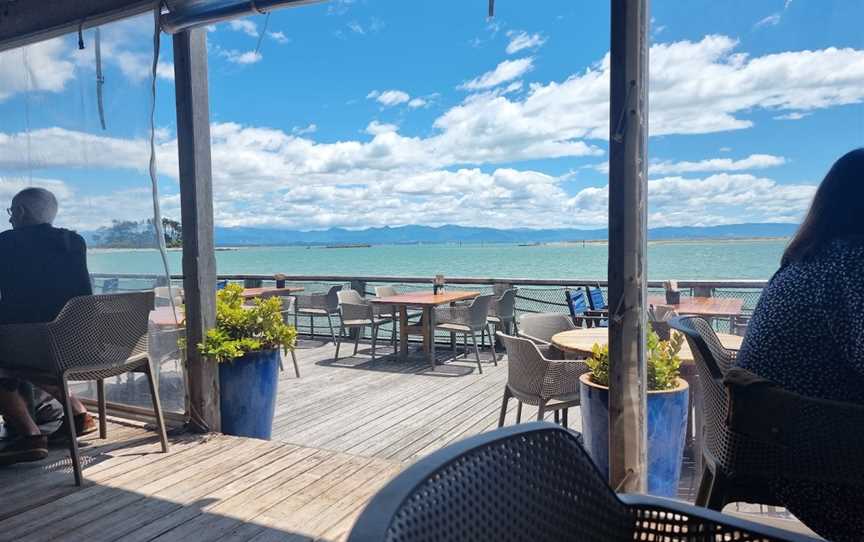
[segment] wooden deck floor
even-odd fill
[[[167,454],[160,453],[154,434],[136,425],[111,423],[108,441],[85,437],[85,488],[74,487],[68,456],[63,449],[54,450],[46,462],[17,465],[0,470],[0,541],[44,540],[133,541],[239,541],[343,539],[366,500],[403,467],[399,463],[282,443],[215,435],[202,436],[182,435],[172,437],[172,450]]]
[[[216,435],[173,434],[171,453],[161,454],[154,433],[133,422],[111,423],[107,441],[88,436],[84,439],[85,487],[75,488],[66,449],[54,450],[47,461],[0,468],[0,540],[173,541],[343,540],[366,501],[406,464],[458,440],[496,427],[507,369],[505,360],[494,367],[489,350],[483,353],[483,375],[472,360],[447,361],[433,372],[419,356],[403,363],[386,356],[371,366],[365,344],[358,355],[333,362],[333,345],[305,340],[298,351],[301,379],[295,377],[289,361],[281,378],[273,442]],[[682,496],[693,490],[692,477],[683,477]],[[579,409],[570,412],[570,426],[579,429]],[[535,419],[536,409],[525,406],[522,420]],[[770,521],[790,529],[797,526],[776,516]],[[508,414],[507,423],[515,423],[515,401]],[[442,362],[450,351],[438,352]]]

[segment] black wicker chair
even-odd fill
[[[864,446],[864,406],[819,399],[786,391],[777,384],[734,366],[735,356],[721,345],[709,322],[699,317],[676,317],[669,322],[672,328],[685,334],[696,362],[703,396],[701,402],[704,414],[703,472],[695,504],[718,510],[733,501],[785,506],[816,532],[830,539],[847,539],[851,526],[842,519],[835,503],[814,514],[813,502],[824,490],[833,495],[851,495],[851,499],[843,499],[839,507],[847,509],[847,517],[864,517],[864,463],[861,459]],[[791,495],[788,490],[795,487],[807,489]]]
[[[578,434],[547,422],[532,422],[475,436],[438,451],[408,468],[375,495],[357,521],[349,537],[350,542],[390,541],[394,542],[484,540],[511,541],[594,540],[598,541],[653,540],[698,542],[724,540],[751,541],[809,541],[813,539],[674,501],[639,495],[616,495],[608,486],[579,443]]]

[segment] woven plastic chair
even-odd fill
[[[339,360],[339,353],[342,340],[345,336],[345,329],[356,329],[354,348],[354,355],[357,355],[361,330],[366,327],[371,327],[371,362],[375,363],[376,357],[377,336],[380,326],[391,321],[391,319],[383,317],[378,312],[382,307],[368,303],[357,291],[350,289],[344,289],[338,292],[340,324],[340,331],[336,345],[335,359]]]
[[[669,321],[672,328],[685,334],[696,361],[703,395],[702,404],[705,418],[702,475],[695,504],[719,510],[731,502],[747,502],[786,507],[813,530],[829,539],[846,540],[860,539],[860,525],[853,529],[838,518],[837,508],[846,505],[849,517],[862,517],[864,486],[864,465],[861,461],[861,452],[864,448],[864,406],[814,398],[786,391],[777,384],[735,366],[735,353],[722,347],[709,322],[699,316],[677,317]],[[828,494],[844,493],[855,497],[846,502],[823,507],[813,507],[806,494],[778,490],[791,484],[802,484],[810,488],[811,496],[823,491]],[[823,513],[813,513],[813,508],[823,508]]]
[[[348,542],[418,542],[494,540],[504,542],[529,540],[535,542],[648,540],[674,542],[761,541],[814,542],[811,538],[732,517],[672,500],[642,495],[615,495],[580,444],[578,434],[547,422],[534,422],[484,433],[449,446],[422,459],[402,472],[375,495],[358,518],[348,538]]]
[[[53,322],[36,324],[17,324],[0,326],[0,359],[15,360],[16,366],[29,365],[39,367],[50,366],[51,370],[41,371],[13,368],[2,368],[3,376],[29,381],[36,385],[46,385],[61,389],[64,414],[69,420],[73,419],[68,382],[97,380],[100,437],[104,439],[107,435],[104,379],[131,372],[142,372],[147,376],[163,453],[169,450],[154,369],[148,355],[148,321],[154,302],[154,293],[146,292],[84,296],[71,299]],[[69,445],[76,485],[82,485],[82,472],[74,423],[68,423],[70,435]]]
[[[325,293],[299,294],[294,296],[296,300],[295,305],[295,328],[299,329],[299,315],[306,315],[310,320],[310,334],[314,339],[315,335],[315,318],[322,317],[326,317],[328,321],[331,337],[336,344],[337,340],[333,323],[333,317],[338,315],[339,311],[339,305],[338,292],[342,289],[342,285],[333,286]]]
[[[435,328],[450,332],[452,337],[456,334],[463,334],[464,355],[467,355],[467,338],[471,337],[479,373],[482,374],[482,369],[476,333],[480,333],[482,342],[485,333],[489,332],[489,323],[488,318],[489,308],[494,298],[492,294],[477,296],[469,304],[440,307],[436,307],[434,315]],[[497,356],[491,332],[490,337],[493,362],[497,367]],[[454,360],[456,358],[456,348],[457,340],[452,340]]]
[[[539,349],[536,344],[525,338],[509,336],[498,332],[497,336],[504,345],[508,356],[508,379],[505,385],[503,399],[499,417],[498,428],[504,425],[509,400],[514,397],[518,401],[516,422],[520,424],[523,402],[538,407],[537,419],[541,421],[547,411],[552,410],[557,423],[561,411],[563,425],[567,427],[568,409],[580,405],[579,384],[579,377],[590,370],[584,361],[569,361],[548,359]]]
[[[516,320],[516,289],[508,289],[501,293],[490,306],[488,320],[493,326],[493,330],[499,330],[509,334],[515,334],[518,330],[518,326]]]
[[[282,296],[282,317],[284,323],[288,324],[289,315],[294,314],[296,301],[292,296]],[[289,351],[291,355],[296,377],[300,379],[300,373],[295,351],[293,349]],[[284,367],[280,354],[280,358],[279,362],[281,371],[284,371]]]
[[[566,331],[577,329],[571,318],[564,314],[560,313],[537,313],[521,315],[519,319],[519,336],[530,340],[536,344],[547,347],[551,346],[551,339],[555,334]]]

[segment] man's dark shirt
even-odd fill
[[[0,323],[28,323],[52,321],[70,298],[93,294],[86,262],[86,244],[83,238],[75,232],[43,224],[0,232]]]

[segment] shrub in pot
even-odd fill
[[[688,415],[688,384],[679,376],[680,362],[679,353],[685,339],[680,333],[673,333],[668,341],[662,341],[649,325],[647,333],[647,371],[648,493],[661,496],[672,497],[676,496],[682,461]],[[586,360],[591,370],[580,378],[580,393],[583,436],[586,448],[597,466],[608,476],[609,412],[609,362],[608,345],[595,344],[590,358]]]
[[[282,302],[280,298],[255,299],[252,305],[244,307],[243,288],[234,283],[217,292],[216,327],[208,331],[203,342],[197,345],[201,354],[219,364],[220,402],[222,432],[227,434],[267,439],[271,436],[276,397],[281,351],[287,352],[294,349],[296,342],[296,329],[284,323],[282,316]]]

